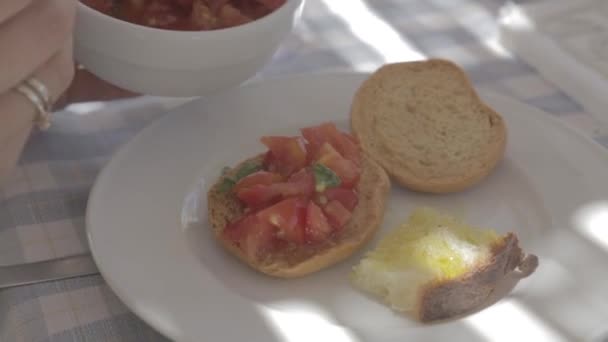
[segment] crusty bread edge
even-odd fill
[[[370,158],[364,155],[362,165],[364,165],[360,183],[365,188],[359,187],[359,204],[353,212],[353,219],[344,227],[345,231],[356,229],[362,233],[351,239],[341,240],[335,245],[323,250],[309,258],[297,264],[288,267],[280,261],[275,263],[261,264],[250,258],[231,242],[223,238],[221,234],[225,225],[220,220],[214,219],[213,211],[219,203],[214,198],[217,194],[218,188],[222,181],[222,177],[208,190],[208,210],[209,222],[212,228],[215,239],[231,254],[235,256],[253,269],[268,275],[281,278],[295,278],[304,276],[321,270],[337,263],[347,258],[369,241],[382,225],[388,193],[390,189],[390,180],[383,168]],[[367,225],[367,229],[357,229],[362,224]],[[354,219],[363,217],[362,222],[358,222]],[[237,169],[242,163],[233,169]],[[373,181],[368,184],[368,180]],[[255,157],[248,160],[259,158]]]
[[[351,128],[357,138],[362,142],[361,146],[365,149],[368,145],[363,142],[367,138],[358,132],[358,122],[360,117],[364,115],[361,102],[362,94],[369,84],[376,81],[375,76],[380,72],[388,68],[393,68],[402,64],[423,64],[431,66],[434,64],[446,64],[455,69],[475,100],[486,110],[492,115],[492,120],[502,128],[501,135],[493,148],[490,159],[486,161],[486,167],[478,172],[466,174],[460,177],[453,177],[429,180],[423,180],[418,178],[412,174],[392,165],[374,151],[365,151],[369,154],[378,162],[397,183],[413,191],[441,194],[461,191],[478,183],[491,174],[503,157],[506,149],[508,132],[507,128],[501,115],[483,101],[473,86],[471,81],[462,68],[449,60],[435,58],[424,61],[404,62],[387,64],[382,66],[362,83],[355,93],[351,107]]]
[[[538,258],[532,254],[525,254],[519,245],[517,235],[510,233],[491,246],[492,258],[487,262],[478,266],[462,276],[452,280],[439,280],[430,282],[422,286],[419,290],[414,315],[421,322],[426,323],[445,320],[463,315],[483,306],[498,284],[508,275],[516,274],[516,278],[524,278],[533,273],[538,265]]]

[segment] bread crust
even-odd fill
[[[379,163],[396,182],[405,187],[415,191],[433,193],[447,193],[460,191],[472,186],[487,177],[501,160],[505,152],[507,141],[507,128],[501,116],[481,100],[464,71],[458,66],[450,61],[439,59],[431,59],[423,61],[395,63],[384,65],[363,82],[355,94],[351,107],[351,126],[355,136],[360,140],[362,148]],[[400,150],[397,154],[387,150],[378,137],[378,133],[373,129],[379,110],[371,104],[379,91],[388,92],[383,86],[386,81],[399,77],[403,77],[413,72],[423,72],[437,68],[446,68],[462,87],[458,92],[463,96],[471,98],[477,109],[487,114],[487,118],[494,133],[492,141],[483,145],[483,152],[476,156],[476,166],[468,168],[456,175],[447,173],[441,174],[441,169],[445,166],[439,161],[433,170],[436,175],[422,174],[413,168],[411,162],[413,158],[409,155],[407,150]],[[449,102],[447,98],[442,98],[443,103]],[[404,110],[398,115],[407,115]],[[431,101],[438,101],[436,97]],[[404,93],[403,96],[412,96]]]
[[[359,201],[351,219],[340,233],[330,241],[314,249],[295,251],[295,255],[288,256],[279,253],[260,261],[249,257],[233,243],[223,238],[222,233],[228,223],[242,214],[243,207],[235,196],[229,192],[225,193],[220,191],[221,178],[208,190],[208,218],[215,238],[227,251],[255,270],[271,276],[283,278],[292,278],[301,277],[321,270],[337,263],[347,258],[370,240],[382,224],[388,194],[390,187],[389,177],[383,169],[369,157],[363,155],[362,162],[362,172],[357,188],[359,196]],[[261,155],[248,160],[261,160]],[[238,166],[232,169],[238,170]]]
[[[489,262],[479,265],[465,274],[455,279],[449,280],[437,280],[426,284],[421,287],[414,313],[418,320],[425,323],[443,320],[463,315],[483,306],[489,297],[507,275],[514,274],[518,278],[526,277],[535,271],[538,264],[538,258],[532,254],[524,254],[519,245],[517,235],[509,233],[499,241],[493,244],[491,248],[492,257]]]

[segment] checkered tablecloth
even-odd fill
[[[557,88],[545,80],[533,69],[505,51],[496,40],[496,17],[503,0],[308,0],[302,21],[296,30],[282,46],[273,60],[256,78],[325,70],[371,70],[383,63],[427,56],[449,58],[464,66],[478,89],[490,89],[545,110],[608,148],[608,127],[603,126]],[[110,103],[91,103],[74,105],[56,114],[53,128],[49,132],[35,134],[27,144],[20,164],[9,181],[0,190],[0,264],[14,264],[54,258],[87,251],[84,217],[89,191],[100,169],[117,149],[153,120],[176,104],[168,99],[146,98]],[[116,297],[99,275],[14,288],[0,291],[0,342],[32,341],[166,341],[161,336],[131,313]]]

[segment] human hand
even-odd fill
[[[39,113],[33,103],[14,89],[27,79],[33,76],[47,87],[51,103],[55,102],[68,87],[74,75],[74,63],[72,59],[72,32],[77,0],[0,0],[0,78],[0,182],[5,178],[15,164],[36,118]]]

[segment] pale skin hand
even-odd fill
[[[0,69],[0,186],[14,167],[29,136],[37,113],[34,106],[22,95],[14,91],[15,87],[28,77],[34,76],[48,87],[55,108],[59,108],[70,102],[90,100],[102,100],[133,95],[101,82],[89,73],[79,71],[75,74],[74,62],[72,58],[72,33],[77,0],[0,0],[0,66],[5,66]]]

